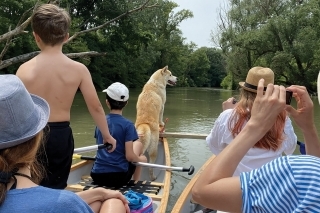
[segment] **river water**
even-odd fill
[[[166,132],[176,132],[191,133],[208,134],[213,126],[214,121],[222,111],[221,103],[229,97],[238,95],[238,91],[234,91],[209,88],[183,88],[167,87],[167,100],[164,113],[164,118],[169,118],[166,128]],[[196,173],[203,163],[208,159],[211,154],[206,145],[205,140],[187,139],[172,139],[168,139],[172,166],[185,167],[189,168],[190,165],[194,165]],[[95,125],[87,109],[81,93],[77,93],[71,111],[71,125],[73,129],[76,147],[88,146],[96,143],[93,137]],[[166,212],[170,212],[175,202],[188,182],[193,177],[181,172],[172,172],[171,186],[169,202]],[[136,115],[136,106],[137,98],[142,89],[130,89],[130,96],[128,105],[124,109],[123,115],[127,118],[134,122]],[[315,109],[315,119],[320,120],[320,107],[317,101],[316,97],[313,98]],[[100,100],[104,107],[106,113],[109,113],[105,103],[105,93],[98,93]],[[304,140],[301,133],[296,126],[295,129],[299,140]],[[320,121],[317,127],[320,131]],[[85,155],[94,155],[94,153],[89,153]],[[293,99],[293,106],[295,104]]]

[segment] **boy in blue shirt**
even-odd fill
[[[128,88],[124,85],[118,82],[117,82],[110,85],[107,89],[103,90],[106,94],[106,103],[111,112],[106,117],[110,133],[117,141],[116,149],[111,153],[104,149],[98,150],[94,164],[91,172],[91,176],[95,184],[111,187],[120,187],[126,184],[131,180],[132,176],[134,180],[139,180],[141,172],[141,167],[134,166],[131,162],[147,162],[147,158],[142,154],[143,147],[142,143],[137,139],[139,138],[134,125],[131,121],[122,116],[123,109],[128,102],[129,94]],[[100,131],[96,126],[95,132],[96,144],[103,144],[103,139]]]

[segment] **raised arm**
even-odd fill
[[[264,80],[261,79],[258,86],[257,95],[252,108],[251,118],[236,138],[212,161],[202,173],[195,184],[192,191],[192,198],[197,202],[207,207],[230,212],[241,212],[242,202],[242,197],[239,177],[232,177],[233,174],[240,161],[250,148],[253,147],[256,142],[263,137],[268,130],[272,127],[278,115],[285,107],[285,87],[269,84],[265,93],[263,95]]]
[[[305,87],[293,85],[286,89],[293,91],[293,96],[297,102],[297,109],[295,109],[291,106],[287,105],[286,110],[288,111],[295,122],[301,130],[304,136],[304,141],[306,145],[306,154],[320,157],[320,144],[319,139],[315,125],[314,120],[313,103]]]
[[[115,150],[116,146],[116,141],[110,134],[105,116],[105,113],[97,94],[94,86],[92,80],[91,75],[87,68],[83,65],[82,75],[82,79],[81,83],[79,87],[82,93],[87,106],[90,113],[92,117],[102,134],[103,140],[104,138],[104,143],[107,142],[113,145],[113,148],[109,151],[111,152]]]

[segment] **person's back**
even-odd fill
[[[68,31],[71,23],[71,19],[69,15],[64,9],[52,4],[43,4],[36,8],[31,19],[31,23],[35,40],[41,51],[39,55],[32,59],[21,65],[16,74],[23,82],[29,92],[38,95],[43,98],[49,103],[51,111],[50,110],[48,137],[45,146],[45,152],[40,152],[39,156],[40,160],[45,166],[47,175],[40,185],[52,188],[62,189],[66,187],[71,164],[74,147],[74,143],[72,131],[70,125],[70,112],[74,97],[78,89],[80,89],[87,105],[88,109],[96,124],[101,129],[103,137],[103,141],[113,144],[112,152],[116,147],[116,142],[109,132],[107,124],[104,118],[105,114],[98,97],[92,81],[90,73],[86,67],[82,64],[74,61],[65,56],[62,52],[62,48],[64,43],[69,37]]]
[[[21,213],[33,213],[37,212],[42,213],[53,212],[76,213],[80,212],[87,213],[93,213],[92,209],[82,200],[77,195],[72,192],[64,190],[58,190],[46,188],[47,187],[38,186],[36,187],[9,190],[6,195],[6,199],[0,208],[0,212]]]
[[[106,150],[98,150],[94,164],[91,173],[92,178],[96,184],[111,187],[121,187],[130,181],[133,175],[133,180],[139,180],[141,171],[141,167],[136,167],[130,162],[148,162],[142,151],[142,143],[138,139],[138,135],[134,125],[131,121],[122,116],[122,111],[128,102],[129,94],[128,88],[124,85],[118,82],[112,84],[105,90],[102,92],[106,92],[106,103],[111,112],[107,115],[107,119],[111,135],[117,140],[117,147],[115,151],[111,153],[106,152]],[[102,136],[99,128],[96,128],[95,132],[96,144],[102,144]]]
[[[70,111],[74,97],[78,89],[86,86],[90,86],[91,79],[87,69],[83,64],[74,61],[65,56],[58,48],[56,51],[44,52],[40,53],[39,55],[22,65],[20,67],[16,75],[22,79],[29,92],[44,98],[49,104],[51,109],[49,122],[70,121]],[[88,77],[90,81],[86,83]]]
[[[256,96],[256,90],[259,79],[263,78],[266,79],[265,86],[274,82],[274,74],[272,70],[268,68],[259,67],[250,68],[245,82],[240,82],[241,90],[239,102],[235,104],[233,102],[233,109],[225,109],[216,120],[213,128],[207,137],[206,140],[210,150],[217,156],[225,147],[227,147],[240,132],[246,124],[251,115],[251,108]],[[278,115],[275,125],[250,149],[242,159],[235,171],[234,176],[238,176],[242,172],[247,172],[260,167],[276,158],[280,157],[284,153],[288,155],[292,154],[296,148],[297,138],[292,125],[290,118],[287,116],[285,111],[284,111]],[[230,105],[233,99],[228,99],[229,103]]]

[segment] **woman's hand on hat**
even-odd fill
[[[280,112],[284,110],[286,105],[286,92],[285,87],[271,84],[268,84],[267,88],[264,95],[264,79],[260,79],[258,85],[257,91],[257,95],[253,104],[251,112],[251,119],[247,122],[254,126],[256,131],[260,130],[264,135],[271,128]]]
[[[290,105],[286,105],[286,110],[294,120],[295,122],[302,130],[303,131],[311,129],[314,127],[313,103],[307,90],[304,86],[293,85],[287,88],[287,90],[289,90],[293,92],[293,96],[295,99],[297,103],[297,109],[296,109]]]
[[[236,99],[233,97],[232,97],[228,99],[222,103],[222,107],[223,111],[227,110],[228,109],[233,109],[236,105]]]

